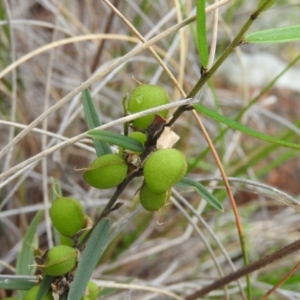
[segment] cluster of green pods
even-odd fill
[[[180,151],[172,148],[165,149],[160,149],[152,153],[144,162],[143,167],[144,182],[139,192],[140,202],[145,209],[149,211],[157,211],[169,200],[171,193],[171,187],[185,175],[187,169],[187,165],[185,157]],[[155,85],[140,85],[131,93],[128,103],[128,111],[134,113],[166,104],[170,102],[169,96],[166,90],[159,86]],[[138,128],[147,129],[153,120],[154,118],[154,114],[139,118],[133,121],[133,126]],[[168,111],[164,110],[158,113],[162,118],[166,118]]]
[[[170,198],[172,186],[178,182],[185,174],[187,169],[187,165],[185,157],[181,151],[171,148],[157,150],[147,157],[142,167],[143,168],[144,182],[139,193],[140,201],[143,207],[149,211],[156,211],[162,207]],[[85,181],[95,188],[104,189],[115,187],[124,180],[128,172],[128,161],[118,154],[108,154],[99,157],[89,165],[83,175]],[[156,85],[151,85],[143,84],[135,88],[128,99],[127,110],[130,113],[135,113],[166,104],[170,102],[169,95],[165,89]],[[147,138],[145,133],[155,117],[155,113],[135,119],[132,123],[132,126],[135,131],[130,132],[129,136],[144,144]],[[158,113],[162,118],[167,118],[168,110],[163,110]],[[119,151],[122,155],[123,150]]]
[[[140,200],[143,207],[149,211],[154,211],[158,210],[169,200],[171,193],[171,189],[185,174],[187,170],[187,163],[184,154],[176,149],[171,148],[167,149],[163,149],[153,152],[146,160],[143,167],[144,183],[140,191]]]
[[[61,245],[55,246],[44,253],[42,263],[38,265],[44,274],[56,277],[62,276],[76,269],[79,255],[79,251],[74,246],[74,236],[80,241],[88,232],[87,228],[88,218],[81,203],[76,199],[69,197],[58,197],[52,204],[50,211],[50,215],[54,228],[61,234]],[[142,186],[139,191],[139,199],[142,206],[148,211],[156,211],[166,204],[171,195],[171,189],[185,174],[187,170],[187,163],[184,154],[175,148],[166,148],[158,149],[150,154],[142,163],[141,168],[143,171],[144,180]],[[96,159],[88,166],[83,174],[83,179],[90,185],[99,189],[108,189],[118,186],[126,177],[128,173],[130,164],[123,152],[121,148],[119,154],[108,154],[101,156]],[[142,84],[135,89],[131,94],[128,100],[127,109],[128,113],[135,113],[166,104],[170,102],[169,96],[166,90],[159,86]],[[132,131],[128,135],[133,138],[144,144],[147,139],[147,129],[154,119],[155,113],[150,115],[138,118],[132,121]],[[99,287],[90,281],[82,300],[95,300],[99,292]],[[35,286],[26,293],[24,300],[31,300],[35,299],[40,285]],[[158,113],[161,117],[167,118],[168,110],[163,110]],[[43,300],[53,300],[52,294],[50,290]],[[141,152],[134,153],[139,156]]]
[[[88,220],[83,207],[79,200],[69,197],[59,197],[53,201],[50,210],[50,215],[54,228],[59,232],[61,239],[61,244],[55,246],[48,250],[40,257],[38,266],[44,275],[47,275],[55,277],[63,277],[68,273],[76,270],[79,256],[79,251],[73,244],[73,238],[75,237],[80,240],[88,231],[87,226]],[[92,282],[89,282],[85,294],[82,298],[82,300],[95,300],[99,292],[98,286]],[[36,285],[27,292],[24,297],[24,300],[35,300],[39,289],[39,285]],[[53,294],[50,290],[44,297],[43,300],[53,300]]]

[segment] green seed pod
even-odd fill
[[[176,183],[185,175],[187,169],[187,165],[185,157],[183,153],[175,149],[163,149],[155,152],[150,155],[146,160],[144,164],[143,171],[145,181],[151,191],[155,193],[162,193],[166,191],[172,187]]]
[[[131,113],[135,113],[143,111],[152,108],[166,104],[168,104],[170,101],[169,95],[165,89],[159,86],[155,85],[149,85],[143,84],[134,89],[130,96],[128,103],[128,111]],[[153,120],[155,114],[151,114],[134,120],[133,125],[138,128],[147,129],[149,125]],[[157,113],[164,118],[167,116],[168,112],[166,109]]]
[[[72,247],[74,246],[74,242],[73,242],[72,238],[66,237],[68,236],[60,235],[60,244],[63,245],[67,246]]]
[[[59,245],[50,249],[47,254],[46,259],[46,260],[43,265],[40,266],[43,272],[48,275],[53,276],[60,276],[65,274],[69,272],[75,267],[77,262],[78,250],[75,249],[64,245]]]
[[[91,163],[83,175],[84,180],[89,184],[94,187],[100,189],[108,189],[116,186],[122,182],[125,178],[127,174],[128,167],[126,163],[123,158],[122,158],[116,154],[107,154],[99,157]]]
[[[60,235],[60,243],[61,245],[65,245],[70,247],[74,247],[74,242],[72,238],[62,235]],[[80,236],[78,239],[78,244],[76,245],[80,245],[83,240],[87,234],[88,234],[89,230],[85,230]]]
[[[67,197],[58,198],[54,200],[50,209],[50,216],[54,227],[63,235],[71,237],[75,235],[78,231],[84,228],[86,220],[86,216],[82,204],[76,199]]]
[[[100,287],[95,283],[91,281],[89,281],[87,285],[87,293],[88,291],[87,296],[92,300],[96,300],[100,291]]]
[[[33,287],[24,295],[24,296],[23,300],[35,300],[40,287],[40,285],[38,285]],[[53,299],[52,295],[50,291],[48,291],[46,295],[46,296],[43,297],[42,300],[53,300]],[[9,299],[11,298],[6,298]],[[12,297],[11,299],[13,299]]]
[[[141,189],[139,194],[140,198],[141,205],[143,206],[145,210],[150,211],[155,211],[159,210],[162,206],[164,206],[169,199],[171,194],[171,189],[168,190],[162,193],[153,193],[146,184],[144,184]]]
[[[143,133],[138,131],[134,131],[129,133],[128,136],[135,139],[141,143],[143,146],[147,139],[147,138],[146,134]],[[120,147],[119,150],[119,156],[122,157],[123,157],[124,152],[124,148]],[[125,150],[128,154],[128,152],[132,153],[134,151],[129,150]],[[139,154],[142,152],[136,152],[135,153]]]
[[[135,132],[130,132],[128,136],[135,139],[141,143],[143,145],[144,145],[147,139],[146,133],[145,135],[144,133],[137,131],[133,131]]]

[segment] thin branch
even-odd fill
[[[272,254],[266,256],[261,259],[254,262],[232,273],[225,277],[215,281],[211,284],[206,286],[200,290],[190,295],[185,298],[187,300],[194,300],[205,295],[210,292],[221,287],[246,275],[262,268],[273,262],[281,259],[292,254],[300,249],[300,240],[298,240],[293,243],[272,253]]]

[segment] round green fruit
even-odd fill
[[[132,138],[133,138],[138,141],[143,145],[144,145],[147,139],[146,133],[145,135],[144,133],[137,131],[132,131],[134,132],[130,132],[128,136]]]
[[[100,189],[108,189],[116,186],[120,184],[125,178],[127,174],[128,167],[124,159],[116,154],[107,154],[99,157],[91,163],[83,175],[84,180],[89,184],[94,187]]]
[[[24,296],[23,300],[35,300],[40,287],[40,285],[38,285],[33,287],[24,295]],[[46,296],[43,297],[42,300],[53,300],[53,299],[52,295],[50,291],[48,291],[46,295]],[[9,297],[8,299],[10,299]]]
[[[185,157],[183,153],[175,149],[163,149],[155,152],[150,155],[146,160],[143,167],[143,172],[145,181],[149,188],[153,193],[162,193],[168,190],[184,176],[187,170],[187,165]]]
[[[127,108],[130,113],[135,113],[166,104],[170,103],[170,99],[168,94],[166,90],[160,86],[154,85],[150,85],[142,84],[133,90],[131,94],[129,99]],[[147,129],[150,123],[153,121],[155,114],[151,114],[134,120],[132,124],[136,127],[139,128]],[[168,112],[166,109],[157,113],[164,118],[167,116]]]
[[[50,209],[50,216],[54,227],[63,235],[70,237],[74,236],[78,231],[84,228],[86,220],[86,216],[82,204],[76,199],[67,197],[58,198],[54,200]]]
[[[61,245],[65,245],[70,247],[74,247],[74,242],[72,238],[62,235],[60,235],[60,243]],[[85,230],[79,237],[79,239],[77,236],[76,239],[78,238],[77,245],[80,245],[81,243],[84,239],[87,234],[88,234],[89,230]]]
[[[59,245],[50,249],[47,254],[46,260],[44,264],[40,266],[43,272],[48,275],[53,276],[60,276],[65,274],[69,272],[76,266],[78,253],[79,252],[75,249],[64,245]]]
[[[133,138],[138,141],[143,145],[144,145],[147,139],[147,138],[146,134],[145,134],[141,132],[136,131],[129,133],[129,135],[128,136],[132,138]],[[142,152],[136,152],[139,154]]]
[[[100,287],[95,283],[91,281],[89,281],[87,285],[87,292],[88,290],[87,296],[92,300],[96,300],[100,291]]]
[[[159,210],[162,206],[164,206],[169,199],[171,194],[171,190],[170,189],[162,193],[153,193],[146,184],[144,184],[141,189],[139,195],[141,204],[144,208],[145,210],[150,211],[155,211]]]

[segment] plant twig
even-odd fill
[[[298,262],[282,279],[266,293],[261,299],[262,300],[267,300],[267,298],[279,288],[286,280],[290,278],[290,277],[300,266],[300,262]]]
[[[91,65],[91,72],[93,73],[96,69],[100,61],[103,51],[106,40],[104,39],[102,40],[100,40],[100,41],[96,55],[95,55]],[[107,19],[107,22],[104,31],[104,33],[108,33],[115,15],[112,10]],[[113,5],[117,7],[119,4],[119,0],[115,0]]]
[[[262,5],[255,11],[251,14],[249,18],[244,25],[240,31],[237,35],[228,46],[220,57],[212,67],[212,68],[203,74],[189,94],[188,93],[187,98],[192,98],[196,96],[196,95],[201,89],[204,85],[212,76],[223,63],[235,48],[240,45],[243,41],[243,37],[254,21],[254,20],[258,18],[259,14],[263,11],[270,1],[271,0],[266,0],[266,2]],[[183,113],[187,108],[183,106],[183,107],[178,108],[176,112],[175,113],[179,117],[181,113]]]
[[[273,262],[283,258],[299,250],[300,250],[300,239],[290,244],[266,256],[261,259],[254,262],[220,279],[213,282],[212,284],[208,285],[185,298],[187,300],[192,300],[196,299],[205,295],[211,291],[219,288],[227,284],[240,278],[241,277],[251,273],[252,272],[260,269],[264,267]]]
[[[109,215],[112,211],[116,210],[119,206],[116,207],[117,204],[115,204],[117,200],[120,195],[124,190],[131,180],[135,179],[134,178],[142,175],[142,171],[138,170],[134,172],[133,172],[126,177],[122,183],[118,185],[116,190],[115,192],[95,222],[92,229],[89,232],[85,237],[81,244],[80,243],[79,250],[82,252],[93,230],[96,226],[101,220]]]

